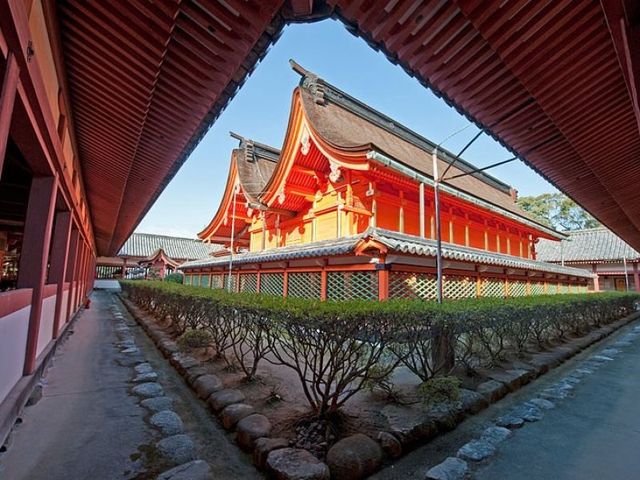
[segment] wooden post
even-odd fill
[[[425,238],[425,198],[424,183],[421,182],[419,185],[419,199],[420,229],[420,237]]]
[[[480,298],[482,295],[482,278],[479,272],[476,278],[476,297]]]
[[[56,295],[56,299],[52,338],[57,338],[60,322],[64,292],[64,285],[68,261],[69,245],[71,234],[71,212],[67,211],[57,212],[51,253],[51,258],[49,270],[49,283],[57,283]]]
[[[484,222],[484,248],[487,252],[489,249],[489,243],[487,227],[486,220]]]
[[[370,225],[373,229],[377,227],[377,202],[375,198],[372,201],[372,215],[370,218]]]
[[[260,270],[257,271],[256,288],[256,293],[260,293],[261,291],[261,274]],[[260,268],[259,264],[258,267],[259,268]]]
[[[327,272],[325,268],[323,266],[321,273],[321,286],[320,299],[323,301],[327,299]]]
[[[30,375],[35,369],[38,337],[41,318],[44,288],[48,262],[54,212],[57,190],[57,177],[37,177],[32,180],[29,197],[18,274],[18,288],[33,288],[24,367],[24,375]]]
[[[504,294],[505,298],[508,297],[509,297],[509,281],[507,272],[505,269],[504,274],[505,274],[504,285]]]
[[[597,266],[596,264],[592,264],[592,271],[595,275],[595,278],[593,279],[594,285],[594,291],[596,292],[600,292],[599,277],[597,273]]]
[[[430,215],[430,237],[431,239],[435,239],[436,235],[435,234],[435,220],[434,215]]]
[[[285,267],[285,269],[283,273],[283,297],[285,297],[285,299],[288,295],[288,271],[286,268],[288,267]]]
[[[69,283],[67,298],[66,314],[65,319],[65,323],[70,320],[72,309],[73,298],[74,290],[73,292],[74,276],[78,259],[78,247],[79,231],[73,228],[70,237],[69,252],[65,278],[66,282]]]
[[[454,243],[454,227],[452,219],[449,219],[449,223],[448,221],[449,227],[449,243]]]
[[[635,289],[636,291],[640,291],[640,275],[638,269],[638,264],[637,262],[633,264],[633,274]]]
[[[379,266],[384,268],[378,269],[378,292],[379,300],[382,301],[389,299],[389,271],[386,267],[385,261],[384,257],[381,257]]]
[[[19,76],[19,68],[14,54],[9,52],[7,59],[2,86],[0,93],[0,178],[1,176],[4,162],[14,106]],[[9,15],[6,11],[4,14]]]
[[[72,304],[75,311],[79,305],[79,299],[81,295],[80,291],[82,287],[81,282],[81,273],[85,255],[85,251],[84,240],[82,237],[79,237],[78,244],[78,259],[76,263],[76,268],[74,274],[74,284]]]
[[[398,229],[400,233],[404,233],[405,227],[405,222],[404,201],[404,192],[401,190],[399,193],[400,200],[399,217],[399,227]]]

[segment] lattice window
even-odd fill
[[[192,285],[196,287],[199,287],[200,285],[200,275],[193,275],[193,281]]]
[[[437,283],[435,275],[420,273],[391,271],[389,275],[389,298],[409,299],[418,298],[431,300],[437,298]]]
[[[359,299],[374,300],[378,299],[378,272],[374,271],[356,271],[354,272],[329,272],[327,275],[327,299],[332,300],[344,300]]]
[[[207,273],[206,275],[202,275],[200,281],[200,286],[205,288],[209,288],[210,286],[210,277]]]
[[[476,279],[473,277],[463,277],[446,275],[443,279],[443,298],[453,299],[468,298],[474,298],[476,295]]]
[[[215,288],[218,289],[223,288],[223,284],[224,278],[223,274],[213,274],[211,278],[211,288]]]
[[[188,274],[186,275],[185,276],[185,282],[184,280],[185,285],[191,285],[192,281],[192,275]]]
[[[261,273],[261,288],[260,293],[272,295],[277,296],[283,296],[284,277],[283,273]]]
[[[540,295],[544,294],[544,282],[532,282],[531,285],[531,295]]]
[[[236,272],[232,272],[231,275],[231,291],[234,292],[238,292],[239,282],[238,274]],[[223,282],[223,288],[227,290],[229,289],[229,274],[225,274],[224,277]]]
[[[569,285],[567,284],[561,284],[559,287],[559,293],[561,294],[565,294],[569,293]]]
[[[587,285],[579,285],[578,288],[578,293],[587,293],[588,290]]]
[[[257,274],[253,273],[240,274],[239,287],[239,292],[257,293]]]
[[[288,274],[288,282],[287,295],[293,297],[316,299],[320,299],[321,295],[321,272],[295,272]]]
[[[503,297],[505,292],[504,289],[504,280],[496,278],[484,278],[482,281],[482,286],[481,291],[483,297]]]
[[[509,281],[509,295],[512,297],[526,296],[526,282],[522,281]]]

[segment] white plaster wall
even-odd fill
[[[53,295],[43,300],[42,312],[40,324],[40,329],[38,335],[38,339],[36,357],[40,355],[41,353],[52,339],[53,335],[53,327],[55,312],[56,295]]]
[[[22,376],[23,372],[29,321],[30,306],[27,306],[0,319],[0,403],[2,403],[8,394]]]
[[[65,324],[66,320],[67,305],[69,297],[69,290],[65,290],[64,292],[63,290],[63,298],[61,307],[60,320],[59,324],[58,333],[63,329]]]
[[[109,279],[96,279],[94,282],[94,289],[103,289],[120,290],[120,285],[118,281],[119,280]]]

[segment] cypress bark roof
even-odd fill
[[[371,150],[379,152],[433,179],[432,160],[431,156],[436,144],[380,112],[358,100],[310,72],[295,64],[294,69],[302,75],[300,86],[303,107],[313,129],[328,143],[340,149],[354,151]],[[464,173],[470,173],[466,176],[442,182],[475,197],[481,199],[535,223],[545,231],[550,230],[528,213],[519,207],[512,196],[512,187],[484,172],[474,172],[475,166],[461,159],[456,161],[447,174],[447,178]],[[438,146],[439,170],[440,176],[454,159],[455,155],[443,148]]]

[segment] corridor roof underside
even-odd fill
[[[638,91],[639,49],[637,43],[638,3],[628,0],[538,2],[530,0],[466,0],[417,2],[410,0],[289,0],[201,0],[138,2],[115,0],[109,3],[62,0],[57,6],[76,139],[99,254],[112,255],[117,251],[287,23],[304,22],[332,15],[434,91],[526,161],[632,245],[640,249],[640,191],[632,180],[640,177],[640,143]]]
[[[376,241],[387,248],[390,253],[394,253],[430,257],[436,257],[436,241],[378,228],[370,228],[361,234],[334,240],[327,240],[300,245],[275,248],[266,251],[241,253],[233,255],[233,264],[244,264],[274,262],[301,259],[354,254],[359,246],[370,240]],[[481,264],[513,269],[549,273],[586,278],[592,278],[592,274],[583,269],[567,267],[503,254],[487,252],[483,250],[446,243],[443,243],[442,256],[447,260]],[[227,267],[231,258],[226,255],[200,259],[184,263],[180,268]]]

